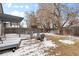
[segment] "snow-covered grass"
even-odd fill
[[[45,37],[44,41],[41,42],[41,41],[35,39],[25,40],[22,41],[19,49],[18,49],[13,53],[12,51],[8,51],[10,52],[0,54],[1,55],[7,56],[5,55],[9,56],[11,55],[12,56],[43,56],[48,55],[48,53],[44,51],[50,48],[56,48],[57,46],[55,43],[50,40],[47,40]]]

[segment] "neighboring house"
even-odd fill
[[[20,33],[19,29],[20,30],[20,22],[24,19],[21,17],[11,15],[5,14],[3,12],[2,4],[0,2],[0,35],[4,35],[6,33],[11,32],[15,33],[15,32],[19,31],[19,33]],[[15,30],[16,28],[17,30]],[[17,28],[18,28],[18,29],[17,29]]]
[[[77,19],[75,20],[69,20],[63,27],[63,34],[67,35],[65,34],[70,35],[79,35],[78,31],[79,29],[78,28],[79,24],[79,20]],[[73,22],[71,23],[75,25],[70,25],[69,26],[70,22]]]
[[[71,35],[74,35],[79,36],[79,23],[71,26],[70,27],[71,31],[70,32]]]
[[[63,30],[63,34],[66,35],[70,35],[71,33],[71,29],[67,28],[69,27],[64,27]]]

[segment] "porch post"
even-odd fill
[[[4,35],[4,25],[2,20],[1,23],[1,36]]]
[[[19,33],[19,38],[21,35],[20,36],[21,27],[19,22],[19,31],[18,29]]]
[[[2,24],[0,20],[0,35],[1,37],[2,28]]]

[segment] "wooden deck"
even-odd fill
[[[0,50],[1,50],[12,48],[16,48],[14,47],[18,48],[21,42],[21,38],[16,36],[17,37],[14,37],[15,35],[14,36],[10,35],[5,35],[8,36],[4,38],[6,39],[2,38],[3,42],[4,43],[0,43]]]

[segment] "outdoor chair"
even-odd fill
[[[3,45],[3,41],[6,40],[5,36],[0,36],[0,41]],[[4,39],[3,40],[3,38],[4,38]]]
[[[3,41],[1,36],[0,39],[0,41],[3,45]]]
[[[37,36],[37,40],[43,41],[43,40],[45,36],[44,34],[38,34]]]

